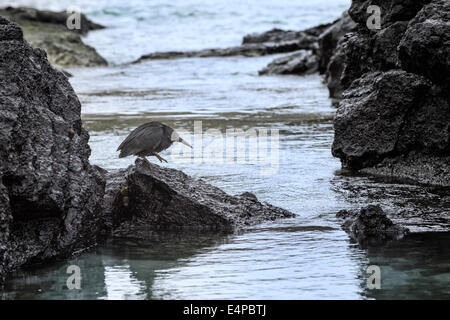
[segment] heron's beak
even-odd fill
[[[180,141],[183,145],[184,144],[189,147],[192,148],[192,146],[184,140],[181,138],[179,138],[179,143]]]

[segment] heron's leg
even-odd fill
[[[156,153],[152,154],[160,160],[160,162],[164,162],[163,161],[167,163],[169,162]]]
[[[150,161],[144,156],[140,156],[141,160],[142,158],[145,163],[146,161],[146,164],[151,165]]]

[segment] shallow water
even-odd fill
[[[224,139],[203,140],[204,150],[216,143],[229,143],[225,129],[279,130],[278,156],[258,155],[257,161],[252,162],[239,155],[230,163],[219,163],[216,154],[204,152],[203,159],[187,153],[183,146],[175,146],[161,154],[170,162],[161,166],[173,167],[220,187],[233,194],[251,191],[260,199],[288,209],[297,214],[295,218],[258,225],[243,233],[232,235],[208,235],[158,234],[146,241],[115,240],[69,261],[46,267],[18,272],[5,286],[3,299],[173,299],[327,299],[450,298],[449,233],[421,233],[448,230],[448,221],[439,221],[439,213],[449,208],[449,202],[425,188],[371,180],[366,177],[348,175],[340,170],[340,163],[330,153],[333,136],[332,121],[335,109],[331,105],[327,90],[319,76],[258,76],[257,72],[277,56],[250,58],[236,57],[147,61],[134,65],[122,64],[152,51],[181,50],[238,45],[244,33],[267,30],[273,27],[299,29],[334,20],[350,1],[302,1],[296,2],[250,1],[244,6],[237,1],[185,1],[181,4],[165,4],[161,1],[146,2],[136,0],[127,2],[111,1],[79,1],[89,16],[110,28],[91,33],[86,40],[112,63],[110,67],[69,70],[75,75],[70,80],[83,105],[82,114],[84,125],[90,131],[91,162],[107,169],[123,168],[133,163],[133,158],[117,159],[116,148],[130,130],[151,119],[162,121],[175,128],[197,148],[194,124],[201,122],[203,133],[212,128],[220,130]],[[391,213],[397,210],[420,210],[425,204],[429,210],[427,216],[419,215],[407,223],[412,231],[419,232],[379,250],[364,250],[351,243],[334,215],[342,208],[358,208],[369,203],[380,203]],[[82,274],[82,290],[68,290],[66,268],[72,264],[80,266]],[[367,266],[376,264],[381,267],[381,290],[367,289]],[[261,143],[251,137],[247,144]]]

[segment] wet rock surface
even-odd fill
[[[168,52],[157,52],[141,56],[140,58],[132,63],[139,63],[146,60],[167,59],[189,58],[196,57],[206,58],[207,57],[224,57],[242,55],[240,56],[252,57],[280,53],[291,52],[304,49],[306,50],[314,48],[315,43],[313,37],[306,39],[299,39],[281,42],[257,43],[250,43],[239,46],[221,49],[205,49],[201,50],[180,52],[176,51]]]
[[[349,32],[353,31],[356,27],[356,23],[351,19],[347,11],[345,11],[340,18],[333,23],[321,33],[318,39],[319,45],[319,70],[322,74],[327,72],[328,66],[333,55],[336,49],[338,43],[343,36]]]
[[[265,41],[283,41],[280,39],[292,39],[296,37],[300,39],[307,37],[314,41],[311,52],[308,56],[302,56],[298,53],[279,58],[275,60],[259,72],[260,75],[273,74],[292,74],[301,75],[318,72],[325,75],[325,80],[329,89],[330,97],[340,99],[344,89],[341,84],[341,78],[345,65],[345,56],[342,48],[338,45],[342,40],[346,34],[355,30],[356,24],[351,18],[346,10],[340,18],[333,22],[302,31],[295,32],[276,29],[260,34],[249,35],[244,38],[244,43],[257,43]]]
[[[88,145],[89,134],[82,126],[80,116],[81,105],[66,77],[49,63],[43,50],[33,48],[24,41],[17,25],[0,17],[0,200],[1,204],[0,215],[0,269],[5,272],[20,266],[65,257],[73,252],[93,245],[98,241],[104,185],[103,178],[96,169],[89,164],[90,149]]]
[[[341,76],[336,70],[334,83],[344,92],[335,117],[335,137],[332,150],[333,155],[340,158],[344,167],[369,173],[381,177],[395,178],[445,188],[449,187],[450,175],[447,169],[450,152],[449,130],[450,126],[448,84],[449,57],[448,26],[448,16],[450,9],[448,1],[436,0],[432,1],[396,1],[380,4],[386,11],[382,30],[368,30],[358,13],[370,4],[377,4],[376,1],[353,1],[350,16],[359,23],[357,30],[346,36],[337,49],[343,64]]]
[[[242,45],[228,48],[207,49],[181,52],[177,51],[167,52],[157,52],[144,55],[132,63],[139,63],[146,60],[187,58],[196,57],[220,57],[235,56],[239,55],[249,57],[261,56],[266,55],[291,52],[302,50],[317,50],[318,46],[318,36],[332,24],[323,24],[301,31],[274,29],[261,33],[255,33],[244,36]]]
[[[258,201],[254,195],[248,193],[237,196],[229,196],[221,190],[203,182],[192,178],[177,170],[163,168],[137,160],[136,165],[124,170],[112,173],[89,163],[90,149],[88,143],[89,135],[82,125],[80,115],[81,105],[66,76],[51,65],[42,49],[32,47],[24,40],[20,26],[0,16],[0,283],[6,274],[20,267],[68,258],[75,253],[88,249],[112,234],[123,237],[144,237],[150,230],[191,228],[216,232],[232,232],[243,227],[264,221],[293,216],[290,212]]]
[[[94,48],[88,45],[84,44],[80,35],[84,35],[91,30],[98,30],[104,27],[91,21],[81,14],[80,29],[69,30],[66,25],[68,14],[64,12],[43,11],[32,8],[22,7],[7,7],[0,9],[0,15],[8,19],[17,23],[23,29],[24,37],[33,47],[38,47],[44,49],[48,56],[49,61],[53,64],[62,67],[85,67],[107,65],[106,60],[98,54]]]
[[[344,170],[340,174],[332,179],[332,190],[345,199],[349,206],[350,211],[358,211],[369,204],[373,204],[380,205],[389,217],[395,224],[408,229],[413,233],[424,232],[444,232],[450,230],[450,190],[426,185],[410,184],[408,180],[390,176],[376,177],[361,173],[357,174]]]
[[[276,59],[263,69],[259,71],[259,75],[288,74],[300,75],[309,74],[317,72],[318,68],[318,60],[317,56],[310,51],[300,51],[300,52],[285,56]]]
[[[261,203],[252,193],[246,193],[236,196],[229,195],[220,189],[204,182],[188,176],[179,170],[163,168],[146,162],[141,159],[137,159],[135,165],[124,170],[108,173],[104,210],[111,219],[109,225],[113,231],[113,235],[117,237],[146,238],[151,231],[158,230],[196,230],[233,232],[247,226],[280,218],[292,217],[293,214],[285,210],[266,203]]]
[[[342,227],[349,235],[351,239],[363,246],[371,246],[382,245],[391,240],[399,240],[409,233],[409,229],[394,224],[387,216],[380,206],[376,205],[370,205],[358,211],[352,210],[342,210],[335,216],[343,220]]]
[[[332,23],[327,24],[323,24],[301,31],[284,30],[275,28],[266,32],[260,33],[255,33],[244,36],[242,44],[256,43],[279,42],[293,41],[295,40],[304,39],[305,42],[315,42],[317,37],[325,31]]]
[[[443,86],[449,91],[450,85],[450,17],[450,2],[445,0],[433,1],[427,5],[409,22],[407,30],[399,45],[399,57],[403,69],[409,72],[420,74]]]
[[[381,27],[385,28],[397,21],[406,21],[412,19],[423,6],[432,0],[392,0],[388,1],[378,0],[353,0],[349,10],[349,14],[355,22],[365,25],[367,20],[372,14],[371,12],[367,12],[367,8],[372,5],[380,6],[381,14]]]

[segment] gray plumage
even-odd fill
[[[170,147],[174,141],[180,142],[192,148],[187,142],[180,138],[176,132],[170,127],[159,122],[150,122],[143,124],[132,131],[127,137],[119,146],[117,150],[118,152],[120,150],[119,158],[121,158],[132,155],[138,156],[140,157],[153,156],[157,157],[160,161],[168,162],[159,156],[158,153]]]

